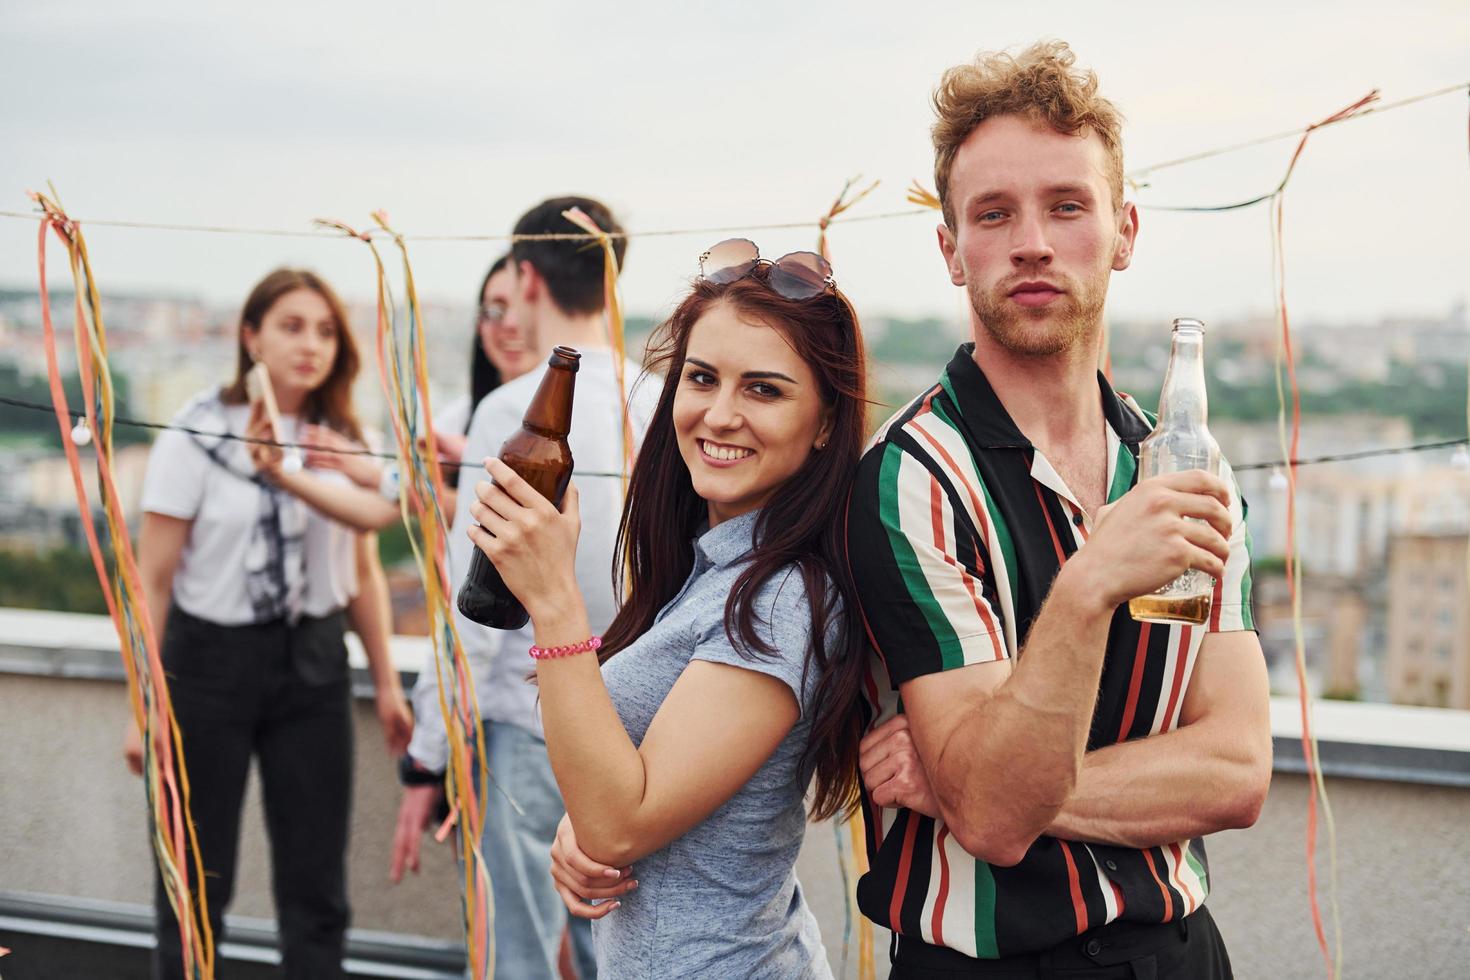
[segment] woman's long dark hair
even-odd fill
[[[816,777],[810,819],[818,820],[854,810],[858,801],[857,760],[862,727],[859,705],[866,650],[844,545],[846,507],[851,481],[864,444],[866,404],[865,352],[856,314],[844,296],[834,290],[804,301],[787,300],[765,285],[768,267],[758,267],[748,278],[718,285],[700,279],[650,343],[650,368],[667,374],[660,398],[633,470],[619,530],[617,554],[627,558],[615,570],[620,592],[629,596],[604,636],[603,659],[631,645],[651,627],[658,612],[677,594],[693,568],[693,540],[707,515],[707,503],[697,495],[678,447],[671,413],[692,328],[704,313],[720,302],[730,305],[745,319],[767,324],[781,332],[818,378],[823,404],[832,411],[832,429],[824,449],[814,451],[762,508],[755,531],[756,544],[727,601],[724,628],[741,654],[752,657],[773,652],[757,631],[755,600],[764,582],[791,565],[798,569],[811,609],[811,639],[803,674],[816,677],[810,715],[810,737],[802,759],[802,772]]]
[[[475,304],[475,328],[472,335],[470,394],[469,410],[464,423],[464,435],[468,433],[475,409],[483,398],[502,384],[504,379],[484,351],[479,329],[485,289],[493,276],[507,267],[510,258],[508,254],[498,259],[488,270],[476,295]]]

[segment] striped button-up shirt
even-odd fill
[[[935,385],[904,408],[879,431],[863,458],[849,505],[848,549],[863,614],[876,655],[867,687],[875,724],[900,709],[897,687],[915,677],[1018,656],[1062,562],[1085,544],[1093,523],[1050,463],[1016,427],[964,345]],[[1190,914],[1204,902],[1208,889],[1206,855],[1200,839],[1139,850],[1040,837],[1015,867],[993,866],[963,851],[942,821],[905,809],[875,808],[864,796],[871,870],[858,883],[859,904],[866,916],[896,932],[984,959],[1038,951],[1117,919],[1156,924]],[[1174,730],[1205,633],[1254,629],[1250,600],[1250,556],[1243,501],[1232,493],[1233,534],[1224,578],[1216,584],[1209,621],[1203,628],[1135,623],[1123,605],[1113,615],[1087,749]],[[1108,501],[1116,500],[1137,482],[1138,442],[1151,431],[1151,422],[1138,406],[1098,376],[1108,442]]]

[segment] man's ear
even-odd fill
[[[939,247],[945,262],[953,285],[963,286],[967,283],[963,267],[959,260],[957,240],[953,231],[946,223],[940,223],[936,229]]]
[[[1125,202],[1119,214],[1112,266],[1113,271],[1123,271],[1130,265],[1139,228],[1139,214],[1137,206],[1132,202]]]
[[[528,260],[523,260],[518,263],[518,271],[516,287],[520,292],[521,297],[526,304],[534,304],[539,298],[545,288],[545,282],[533,264]]]

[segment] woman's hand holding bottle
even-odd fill
[[[539,609],[547,613],[563,610],[580,595],[575,576],[575,554],[581,527],[576,486],[568,484],[560,511],[501,460],[493,458],[486,460],[486,469],[496,482],[482,481],[474,487],[478,499],[470,503],[470,513],[479,524],[468,529],[472,541],[496,567],[504,582],[535,620]]]

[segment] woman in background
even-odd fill
[[[459,459],[476,405],[490,392],[536,367],[539,360],[531,340],[504,323],[512,277],[508,268],[509,254],[494,261],[483,280],[477,298],[476,329],[471,348],[470,394],[455,399],[436,415],[436,435],[446,456]]]
[[[258,760],[273,867],[273,881],[286,977],[344,977],[341,961],[348,918],[346,866],[352,767],[351,693],[344,634],[348,620],[364,644],[377,693],[377,711],[392,754],[404,751],[413,727],[397,674],[389,661],[387,588],[371,532],[397,513],[381,497],[352,486],[341,474],[282,465],[281,451],[229,437],[254,436],[295,443],[310,422],[360,444],[363,438],[350,395],[359,360],[342,302],[325,282],[309,271],[279,268],[255,285],[240,314],[236,376],[228,386],[199,393],[173,421],[195,432],[162,431],[152,449],[143,491],[139,562],[151,619],[161,631],[160,648],[186,756],[211,926],[218,944],[233,888],[242,804],[252,756]],[[177,924],[161,883],[156,881],[157,939],[155,977],[183,977]],[[256,363],[265,365],[281,415],[279,432],[247,393],[246,375]],[[132,770],[141,771],[143,749],[134,729],[124,753]]]

